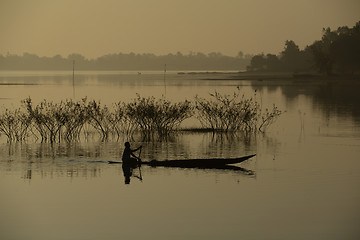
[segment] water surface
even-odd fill
[[[188,169],[143,167],[135,169],[129,185],[125,185],[121,165],[110,165],[105,162],[120,160],[125,138],[111,139],[107,142],[102,142],[95,138],[70,144],[64,143],[49,144],[36,142],[9,143],[1,136],[0,155],[0,239],[215,239],[359,239],[360,211],[360,133],[358,84],[333,82],[291,82],[271,81],[201,80],[222,76],[182,75],[171,73],[153,72],[81,72],[76,74],[74,83],[71,72],[0,72],[0,104],[4,107],[19,107],[21,100],[29,96],[36,102],[45,99],[57,101],[67,98],[79,99],[85,96],[109,104],[118,101],[131,101],[138,92],[142,96],[165,97],[174,101],[191,100],[196,95],[207,98],[209,92],[233,93],[238,85],[245,95],[255,97],[264,108],[276,105],[286,112],[264,134],[248,135],[243,134],[179,133],[165,140],[145,141],[136,136],[132,144],[145,146],[140,154],[144,160],[157,160],[214,157],[234,157],[256,153],[256,158],[237,165],[255,172],[253,176],[240,171],[224,170]],[[195,119],[185,123],[191,126],[198,124]]]

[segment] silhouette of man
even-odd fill
[[[141,160],[140,158],[134,155],[134,151],[135,152],[142,148],[142,146],[134,150],[130,148],[130,143],[128,142],[125,143],[125,148],[122,156],[122,160],[123,162],[122,167],[125,179],[125,184],[130,184],[130,177],[132,176],[132,172],[133,168],[135,168],[138,162],[142,161]]]
[[[142,148],[142,146],[141,146],[134,150],[130,148],[130,144],[131,143],[127,142],[125,144],[125,148],[122,157],[123,164],[128,164],[130,165],[135,164],[139,161],[141,161],[142,160],[138,157],[134,155],[134,151],[135,152]]]

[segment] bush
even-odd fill
[[[191,102],[187,101],[176,103],[172,103],[168,100],[161,98],[157,100],[154,97],[142,98],[138,95],[136,99],[132,102],[126,105],[126,114],[132,122],[136,124],[140,130],[146,134],[156,132],[161,135],[166,134],[174,130],[186,119],[192,117],[192,107]]]
[[[213,131],[220,131],[225,132],[241,130],[249,132],[250,131],[262,131],[274,121],[281,113],[275,106],[271,112],[267,109],[263,115],[261,112],[260,106],[253,97],[248,99],[243,96],[245,95],[240,95],[240,92],[234,92],[233,95],[222,95],[215,91],[215,93],[209,95],[212,97],[208,100],[195,96],[195,108],[197,112],[196,116],[204,128],[210,129]]]
[[[5,111],[1,114],[0,115],[0,133],[2,133],[6,135],[8,142],[16,141],[20,141],[24,140],[28,132],[28,130],[31,124],[31,117],[27,113],[22,111],[21,109],[17,109],[13,111],[9,110],[10,109],[5,109]]]

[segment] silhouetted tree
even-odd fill
[[[296,71],[299,67],[300,54],[300,50],[298,46],[296,45],[294,41],[290,40],[287,40],[285,43],[285,48],[281,53],[281,60],[283,64],[283,68],[286,70],[292,71]]]
[[[332,70],[332,67],[333,63],[328,50],[325,44],[321,41],[315,41],[310,47],[313,54],[315,64],[320,73],[324,73],[331,74]]]
[[[281,62],[277,56],[272,54],[267,54],[266,59],[266,65],[268,70],[271,71],[280,71],[282,69]]]
[[[250,62],[250,67],[249,65],[248,70],[253,71],[262,71],[266,69],[266,66],[267,62],[265,57],[264,54],[259,54],[261,55],[256,55],[252,58]]]
[[[360,22],[357,22],[353,28],[344,27],[340,27],[336,30],[332,32],[330,28],[323,29],[323,35],[321,40],[313,43],[310,47],[313,53],[315,62],[318,69],[321,73],[331,74],[335,71],[344,73],[347,72],[353,73],[360,68]]]

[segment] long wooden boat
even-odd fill
[[[210,166],[216,167],[225,166],[229,164],[235,164],[240,163],[246,160],[255,156],[257,154],[251,154],[253,155],[249,155],[237,158],[219,158],[199,159],[195,159],[173,160],[168,160],[160,161],[156,160],[148,161],[142,161],[141,164],[153,166],[177,167],[212,167]],[[107,163],[112,164],[120,164],[123,162],[114,161],[110,161]]]
[[[141,164],[148,165],[152,167],[165,167],[186,168],[209,169],[230,170],[235,171],[239,171],[248,175],[254,175],[253,171],[234,165],[228,165],[233,164],[240,163],[246,160],[255,156],[257,154],[252,154],[254,155],[250,155],[237,158],[222,158],[200,159],[176,160],[157,161],[157,160],[148,161],[140,162],[135,162],[126,166],[131,168],[135,168],[141,165]],[[122,164],[122,162],[116,161],[108,161],[109,164]]]
[[[197,159],[175,160],[169,160],[161,161],[155,160],[143,162],[141,162],[141,164],[153,166],[175,167],[192,168],[196,167],[197,168],[216,168],[225,167],[229,164],[235,164],[240,163],[246,160],[255,156],[257,154],[252,154],[254,155],[250,155],[237,158],[219,158],[201,159]]]

